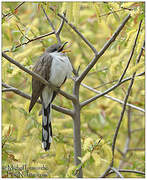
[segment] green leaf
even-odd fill
[[[13,68],[10,64],[7,69],[7,72],[11,74],[12,74],[13,70]]]
[[[113,15],[116,20],[116,21],[120,22],[120,19],[117,13],[115,12],[113,12]]]
[[[13,43],[11,50],[13,52],[17,51],[16,50],[16,47]]]
[[[23,44],[24,43],[26,38],[24,37],[26,36],[21,36],[20,39],[19,39],[21,44]]]
[[[5,38],[9,41],[10,39],[6,32],[4,31],[3,30],[3,34]]]

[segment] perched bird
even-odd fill
[[[64,50],[64,46],[68,43],[66,42],[63,44],[55,44],[46,49],[45,53],[40,57],[33,68],[33,71],[41,76],[55,86],[60,88],[67,78],[70,78],[71,75],[73,70],[72,66],[68,57],[65,52],[68,50]],[[44,149],[46,151],[50,149],[50,145],[52,141],[52,133],[51,116],[51,112],[52,102],[58,93],[48,86],[46,86],[39,81],[34,78],[32,78],[32,96],[29,108],[29,112],[31,111],[37,100],[40,96],[42,103],[42,146]]]

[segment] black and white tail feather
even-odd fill
[[[50,147],[52,140],[52,131],[51,116],[51,112],[52,104],[51,104],[54,99],[55,98],[57,93],[54,91],[53,93],[51,89],[47,88],[47,89],[45,88],[42,94],[42,102],[43,100],[42,107],[43,105],[42,110],[42,148],[46,151],[50,149]],[[48,98],[49,102],[45,101],[47,100]],[[47,99],[45,99],[46,97]]]
[[[47,108],[42,108],[42,112],[43,110],[42,115],[42,148],[46,151],[50,149],[50,145],[52,141],[52,132],[51,117],[51,104],[49,104]]]

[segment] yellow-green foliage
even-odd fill
[[[129,59],[137,32],[140,20],[143,20],[142,26],[132,60],[126,73],[125,77],[131,77],[134,72],[140,73],[144,71],[145,52],[143,52],[140,63],[136,65],[136,59],[138,58],[145,36],[144,9],[144,2],[44,2],[40,3],[34,2],[26,2],[14,12],[14,8],[20,3],[16,2],[2,2],[2,14],[13,13],[2,20],[2,50],[12,50],[7,54],[27,68],[31,70],[33,65],[46,48],[52,44],[57,42],[54,35],[48,36],[30,43],[26,45],[16,48],[18,44],[27,42],[28,40],[25,36],[31,39],[52,31],[42,11],[41,4],[44,7],[55,28],[59,28],[60,20],[56,14],[66,12],[66,16],[69,22],[75,25],[80,32],[89,40],[99,52],[112,35],[126,16],[130,13],[132,16],[119,35],[82,82],[102,92],[113,85],[120,77]],[[49,152],[45,152],[41,147],[41,125],[42,119],[38,114],[42,106],[37,103],[31,113],[28,113],[29,101],[11,92],[4,92],[2,95],[2,163],[3,169],[2,173],[3,177],[8,177],[12,178],[17,177],[33,177],[37,178],[42,177],[55,178],[76,177],[75,173],[79,167],[74,166],[73,122],[70,117],[56,111],[52,110],[53,122],[53,142]],[[122,109],[122,105],[105,97],[101,98],[85,107],[81,110],[81,125],[82,157],[80,158],[83,169],[83,175],[85,178],[98,177],[103,174],[110,164],[112,157],[111,147],[114,134]],[[144,142],[144,114],[136,110],[132,109],[130,118],[127,107],[117,138],[114,162],[114,167],[119,167],[119,163],[123,159],[119,151],[123,152],[127,136],[128,118],[131,120],[131,130],[143,128],[132,133],[131,138],[130,148],[144,148]],[[68,54],[72,63],[76,69],[80,66],[79,75],[83,71],[94,56],[91,50],[73,30],[65,23],[61,35],[61,40],[72,43],[71,49],[71,53]],[[21,90],[27,94],[31,94],[31,76],[21,70],[14,65],[10,64],[6,59],[2,58],[2,81]],[[144,109],[144,76],[136,77],[128,102]],[[144,151],[129,151],[126,157],[123,169],[130,169],[144,171],[145,167],[144,162]],[[127,82],[108,94],[123,101],[128,88],[129,82]],[[71,109],[73,104],[60,95],[55,98],[54,104]],[[80,87],[80,102],[97,95],[84,87]],[[67,93],[72,93],[73,81],[68,79],[66,83],[62,88]],[[124,177],[145,177],[129,173],[123,173]],[[50,10],[49,6],[54,8],[54,13]],[[108,177],[117,177],[113,174]]]

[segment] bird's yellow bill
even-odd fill
[[[69,48],[73,45],[72,44],[71,42],[66,48],[61,51],[62,53],[71,52],[71,50],[67,48]]]
[[[71,50],[66,49],[61,51],[62,53],[71,52]]]

